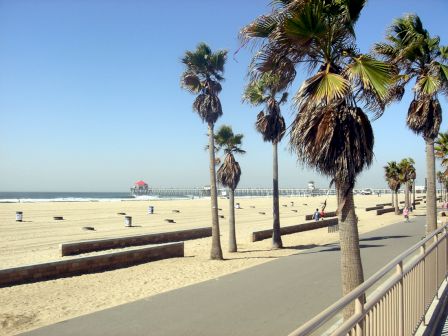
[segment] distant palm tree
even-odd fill
[[[286,128],[285,121],[281,114],[280,105],[286,102],[287,98],[287,92],[280,93],[285,90],[285,83],[282,83],[280,77],[267,72],[261,75],[260,78],[250,82],[246,88],[242,99],[255,106],[261,105],[265,106],[264,112],[262,111],[257,115],[256,126],[257,131],[261,133],[264,141],[272,142],[273,148],[273,231],[272,242],[273,248],[283,248],[280,230],[279,192],[278,177],[278,144],[284,136]],[[276,97],[281,94],[279,98]]]
[[[341,253],[341,269],[343,296],[362,283],[364,279],[359,246],[359,236],[353,196],[353,189],[356,178],[372,162],[374,137],[370,122],[368,118],[361,107],[381,115],[393,72],[391,66],[368,55],[360,54],[356,46],[355,26],[366,1],[334,0],[327,1],[317,0],[289,0],[285,1],[273,1],[273,9],[269,14],[260,16],[242,30],[243,44],[254,40],[261,49],[256,53],[252,64],[254,77],[269,71],[291,84],[296,74],[295,65],[303,65],[312,75],[303,84],[295,96],[295,106],[297,114],[291,128],[290,146],[303,162],[334,179],[339,199],[339,226]],[[345,320],[354,313],[354,304],[344,311]]]
[[[448,173],[448,132],[440,132],[435,142],[434,151],[435,149],[435,157],[441,160],[441,165],[446,169],[442,172],[437,172],[437,179],[441,186],[442,198],[443,202],[447,200],[447,189],[444,196],[443,194],[445,183],[447,179]]]
[[[444,190],[445,178],[445,174],[440,171],[437,171],[436,176],[437,181],[440,185],[441,191],[442,200],[445,200],[444,195]],[[446,191],[445,192],[446,194]]]
[[[229,188],[229,252],[237,252],[237,248],[235,224],[235,215],[234,192],[240,180],[241,170],[239,163],[234,159],[234,153],[241,154],[246,152],[240,148],[242,142],[243,134],[234,134],[232,128],[226,125],[222,125],[215,136],[216,145],[218,149],[223,149],[225,154],[224,160],[217,172],[218,181],[224,186]]]
[[[199,43],[195,51],[187,51],[182,59],[182,63],[187,67],[181,77],[181,87],[192,93],[197,95],[192,107],[198,114],[201,119],[208,124],[210,181],[211,195],[212,229],[212,238],[211,259],[218,260],[222,260],[223,258],[220,240],[218,210],[216,180],[214,141],[214,125],[219,117],[223,114],[220,100],[218,96],[222,88],[220,82],[224,79],[222,76],[227,55],[227,51],[221,50],[213,53],[208,45],[204,43]]]
[[[440,37],[430,37],[429,31],[425,30],[419,16],[411,14],[395,20],[386,37],[387,43],[379,43],[375,45],[375,51],[384,57],[387,62],[397,66],[401,73],[397,78],[397,83],[390,92],[394,98],[401,100],[405,87],[411,80],[416,79],[413,88],[414,98],[409,107],[407,119],[407,124],[410,129],[424,138],[426,145],[427,195],[426,233],[429,234],[437,228],[436,215],[436,199],[434,141],[438,134],[442,118],[442,110],[438,98],[438,94],[448,94],[448,67],[446,63],[448,56],[448,47],[440,47]]]
[[[411,158],[406,158],[402,160],[401,160],[399,164],[398,164],[400,171],[400,179],[402,184],[404,184],[405,188],[405,207],[409,208],[410,206],[410,185],[414,179],[415,179],[416,175],[414,164],[415,164],[414,160]]]
[[[387,166],[384,166],[385,172],[385,177],[389,187],[392,191],[395,196],[394,200],[393,205],[395,209],[395,214],[399,216],[399,211],[398,192],[400,188],[401,184],[400,179],[400,168],[396,161],[392,161],[387,163]]]

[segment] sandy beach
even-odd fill
[[[282,237],[285,249],[270,251],[270,239],[253,243],[249,239],[251,231],[272,228],[272,198],[236,198],[242,209],[236,209],[238,253],[227,253],[228,227],[228,200],[219,199],[220,214],[226,218],[220,220],[222,245],[225,261],[209,261],[211,238],[193,240],[185,242],[185,257],[158,261],[111,271],[9,287],[0,289],[0,335],[14,334],[167,291],[215,278],[288,255],[294,254],[316,245],[338,242],[338,233],[328,233],[326,228]],[[171,231],[210,226],[210,202],[206,199],[173,200],[90,202],[0,203],[0,245],[0,269],[54,260],[61,260],[59,244],[63,242]],[[375,196],[364,196],[356,195],[355,200],[359,222],[359,231],[363,233],[404,220],[401,216],[397,216],[392,213],[376,216],[374,211],[366,212],[366,207],[391,201],[391,195]],[[320,206],[326,197],[281,197],[281,225],[286,226],[305,222],[304,217]],[[134,227],[126,227],[120,211],[132,216]],[[329,196],[326,211],[333,211],[337,208],[335,196]],[[24,222],[15,222],[15,211],[23,211]],[[154,206],[155,214],[147,214],[148,205]],[[64,221],[54,221],[53,216],[64,216]],[[93,226],[95,231],[81,230],[85,226]],[[425,209],[423,205],[417,207],[417,214]],[[174,219],[176,223],[168,224],[164,219]],[[399,195],[402,201],[405,195]]]

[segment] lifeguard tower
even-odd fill
[[[140,181],[135,182],[133,186],[130,190],[132,196],[138,196],[149,195],[151,191],[147,183],[142,180],[138,180]]]

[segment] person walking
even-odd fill
[[[319,221],[320,217],[320,214],[319,209],[316,209],[315,213],[313,214],[313,218],[316,222]]]
[[[403,215],[407,223],[408,221],[409,223],[409,210],[406,206],[403,210]]]

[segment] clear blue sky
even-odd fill
[[[0,191],[126,191],[135,180],[144,179],[152,186],[199,186],[208,184],[208,159],[206,151],[206,127],[192,111],[191,105],[194,97],[179,88],[179,78],[183,68],[179,60],[186,50],[194,49],[198,42],[205,41],[214,49],[228,49],[229,54],[221,98],[224,114],[217,124],[231,124],[236,132],[245,133],[244,144],[247,154],[239,159],[243,172],[240,186],[271,186],[271,145],[263,142],[254,128],[255,117],[259,110],[240,103],[250,52],[244,49],[234,59],[232,55],[239,46],[237,35],[240,29],[257,16],[269,11],[269,0],[228,1],[196,0],[182,1],[120,0],[0,0]],[[357,186],[385,186],[382,167],[387,161],[410,156],[415,159],[418,177],[417,184],[423,184],[425,172],[424,141],[406,128],[405,117],[411,97],[408,93],[403,102],[390,107],[382,118],[373,123],[376,141],[374,165],[359,177]],[[400,1],[370,0],[357,26],[358,45],[363,52],[369,51],[373,43],[383,39],[386,28],[394,18],[410,12],[418,13],[431,34],[440,36],[443,44],[448,44],[446,21],[448,2],[444,0],[412,0]],[[279,148],[280,187],[305,187],[308,180],[315,180],[320,187],[326,185],[326,179],[311,170],[303,168],[289,152],[286,138]],[[286,105],[283,112],[289,124],[294,111]],[[448,110],[447,99],[441,97],[444,113]],[[442,130],[447,130],[447,122],[443,121]],[[291,90],[296,91],[300,83],[296,83]]]

